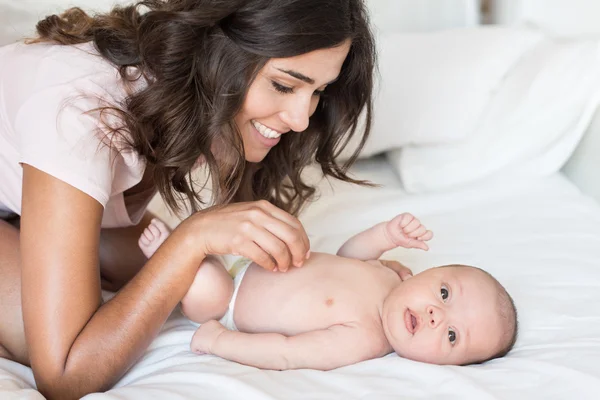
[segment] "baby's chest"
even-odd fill
[[[276,288],[264,281],[256,281],[240,290],[241,297],[236,302],[236,318],[243,326],[245,321],[252,321],[255,325],[249,329],[261,331],[273,331],[285,334],[293,334],[318,329],[325,329],[336,324],[344,324],[377,317],[376,290],[364,285],[353,285],[348,282],[336,282],[315,280],[308,282],[302,280],[280,279]]]

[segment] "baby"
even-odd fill
[[[461,265],[448,265],[430,269],[411,277],[407,268],[396,271],[377,259],[386,251],[399,246],[428,250],[427,242],[433,235],[412,215],[404,213],[387,222],[381,223],[349,239],[335,255],[314,252],[301,268],[293,268],[284,274],[268,271],[246,259],[240,259],[229,268],[232,280],[220,258],[210,257],[203,262],[189,291],[181,302],[182,310],[189,319],[202,324],[193,335],[191,349],[198,354],[213,354],[232,361],[265,369],[283,370],[304,368],[328,370],[383,356],[395,351],[401,357],[428,363],[462,365],[481,362],[505,355],[513,347],[517,332],[517,313],[511,298],[501,284],[488,273],[478,268]],[[155,219],[140,238],[140,247],[149,258],[169,234],[168,227]]]

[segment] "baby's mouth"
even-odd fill
[[[418,321],[415,315],[407,308],[405,312],[404,318],[406,327],[409,332],[414,335],[415,332],[418,325]]]

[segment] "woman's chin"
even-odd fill
[[[268,151],[264,152],[265,151],[261,152],[256,151],[252,152],[246,152],[245,157],[246,161],[249,162],[254,163],[258,163],[264,160],[264,159],[268,153]]]

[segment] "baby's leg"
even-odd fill
[[[223,265],[216,257],[208,256],[201,264],[199,269],[191,286],[187,293],[181,301],[181,309],[185,316],[191,320],[198,323],[203,323],[209,320],[217,320],[223,317],[227,310],[234,290],[233,280]]]
[[[233,291],[233,280],[219,260],[209,255],[200,265],[193,282],[187,293],[182,300],[181,305],[182,311],[190,320],[200,323],[213,319],[219,319],[226,313]],[[138,243],[145,256],[149,259],[170,234],[169,228],[161,220],[154,218],[140,237]]]
[[[170,230],[163,221],[156,218],[153,218],[147,228],[143,232],[138,241],[138,244],[144,255],[148,258],[150,258],[170,234]]]

